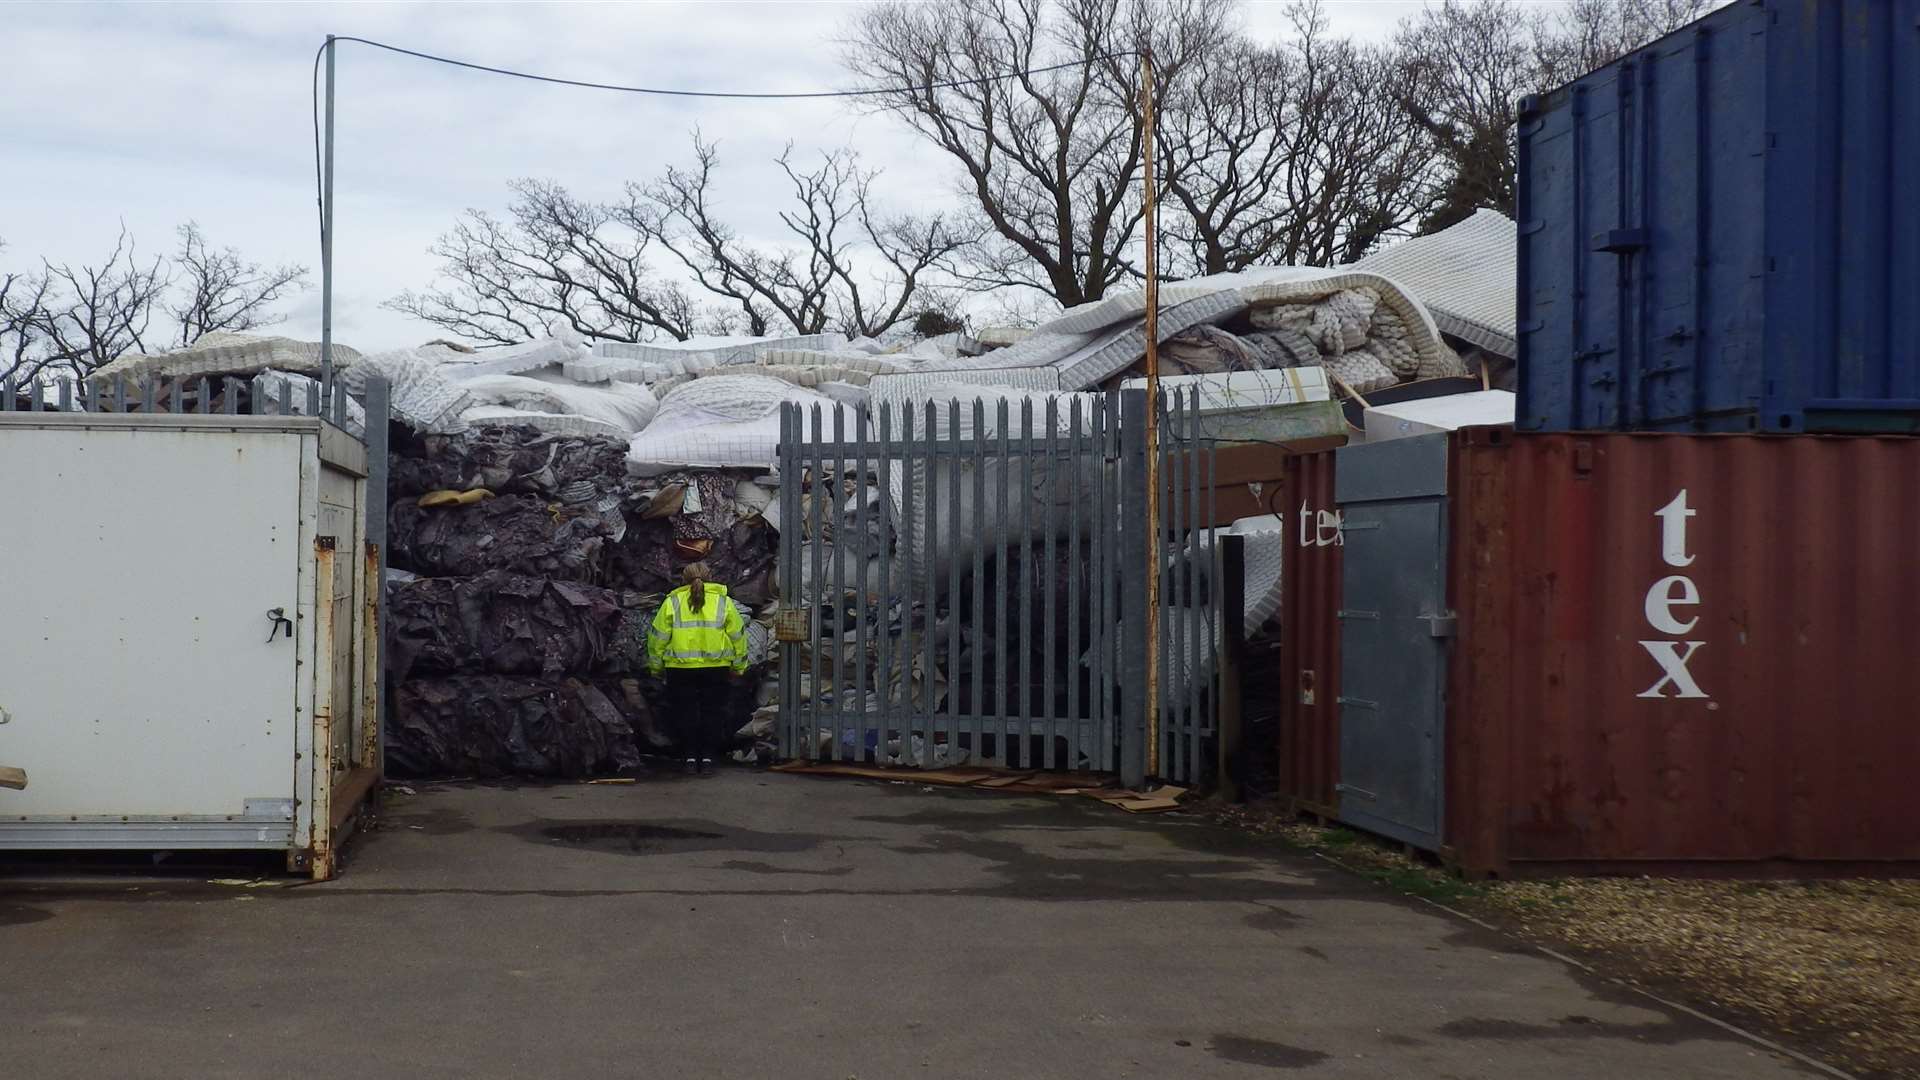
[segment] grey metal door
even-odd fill
[[[1433,435],[1341,449],[1337,459],[1336,498],[1342,517],[1343,567],[1339,817],[1344,822],[1430,850],[1438,850],[1442,831],[1442,768],[1446,645],[1454,623],[1446,605],[1446,435]]]

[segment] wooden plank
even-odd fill
[[[0,788],[6,788],[16,790],[24,790],[27,786],[27,774],[23,768],[0,766]]]
[[[332,787],[331,800],[331,828],[336,834],[357,811],[360,805],[371,792],[379,779],[378,770],[370,765],[353,768],[342,774]]]

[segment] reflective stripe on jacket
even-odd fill
[[[690,587],[684,585],[670,593],[653,620],[647,643],[647,666],[649,670],[731,667],[737,673],[746,670],[748,653],[745,619],[738,605],[729,598],[725,585],[706,583],[703,607],[694,611]]]

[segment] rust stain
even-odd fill
[[[1444,764],[1445,843],[1469,871],[1506,874],[1576,867],[1710,872],[1798,863],[1815,873],[1920,863],[1920,788],[1909,776],[1920,755],[1920,670],[1911,629],[1920,601],[1920,438],[1522,433],[1483,429],[1457,433],[1450,457],[1449,603],[1458,618],[1449,664]],[[1282,664],[1286,666],[1279,760],[1282,794],[1319,813],[1333,805],[1339,775],[1340,545],[1315,546],[1318,510],[1332,506],[1334,454],[1298,457],[1289,476]]]
[[[1337,809],[1339,761],[1340,638],[1337,614],[1340,604],[1343,542],[1334,500],[1334,453],[1326,452],[1289,457],[1279,509],[1287,532],[1282,571],[1283,621],[1281,659],[1286,675],[1279,681],[1288,693],[1279,710],[1279,793],[1300,808],[1331,817]]]
[[[1920,596],[1920,562],[1911,552],[1920,528],[1920,439],[1466,432],[1455,440],[1454,544],[1469,551],[1497,533],[1509,536],[1495,567],[1456,558],[1451,589],[1462,636],[1453,660],[1446,776],[1449,839],[1470,869],[1509,873],[1527,864],[1685,864],[1920,861],[1920,793],[1903,774],[1920,756],[1920,665],[1912,661],[1911,624]]]

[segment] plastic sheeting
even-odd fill
[[[617,593],[598,587],[494,571],[473,578],[421,578],[387,587],[388,647],[392,676],[402,681],[421,675],[481,674],[534,675],[549,679],[592,671],[610,659],[623,613]]]
[[[641,756],[635,729],[643,704],[620,693],[616,687],[575,678],[548,680],[498,675],[471,674],[401,682],[395,694],[387,747],[389,771],[401,777],[486,777],[513,776],[577,778],[637,767]]]

